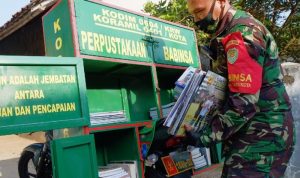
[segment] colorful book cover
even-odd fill
[[[184,73],[180,76],[176,82],[175,81],[176,86],[178,86],[182,88],[184,88],[191,79],[193,75],[196,71],[196,68],[190,66],[190,67],[187,68]]]
[[[196,131],[200,131],[201,130],[208,124],[208,120],[219,112],[223,106],[223,104],[225,97],[227,85],[227,80],[223,77],[217,74],[210,71],[208,71],[197,93],[198,94],[195,99],[199,104],[199,107],[195,114],[197,119],[197,122],[192,125],[195,129]]]

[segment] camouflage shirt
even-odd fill
[[[202,133],[200,139],[205,146],[220,142],[224,142],[224,149],[225,153],[244,152],[265,152],[280,151],[293,144],[293,119],[290,112],[291,106],[289,99],[284,86],[281,80],[281,72],[277,46],[273,37],[263,24],[246,12],[231,8],[219,23],[216,35],[211,41],[210,47],[213,52],[212,71],[213,71],[229,79],[228,66],[229,58],[235,60],[240,51],[236,51],[235,56],[229,57],[225,50],[224,44],[222,44],[222,40],[232,33],[240,32],[247,53],[261,70],[261,74],[259,78],[251,78],[255,81],[260,81],[258,90],[254,93],[240,92],[233,91],[229,89],[226,103],[223,111],[212,119],[210,127],[207,127]],[[245,69],[237,69],[241,71],[247,70],[247,66]],[[240,76],[239,80],[244,79]]]

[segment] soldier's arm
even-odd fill
[[[231,68],[228,75],[234,75],[229,77],[229,94],[226,104],[224,113],[215,116],[211,122],[211,126],[206,128],[202,133],[200,137],[200,140],[205,146],[228,139],[232,135],[240,130],[248,121],[252,119],[258,110],[257,111],[256,103],[258,102],[262,80],[262,68],[264,60],[264,56],[262,56],[263,51],[265,48],[265,44],[262,33],[248,27],[241,25],[232,30],[240,32],[247,52],[249,56],[243,56],[239,53],[245,52],[238,48],[239,47],[233,44],[240,45],[241,41],[235,41],[235,38],[229,39],[223,44],[226,49],[227,45],[227,54],[228,61],[231,60],[230,64]],[[233,85],[248,84],[256,87],[252,89],[240,87],[238,88]],[[246,80],[238,74],[250,75],[252,82],[250,78],[245,82],[237,80]],[[239,62],[245,62],[245,64],[236,64],[234,60],[236,56],[235,52],[237,52]],[[228,53],[229,50],[233,51],[233,55]],[[250,67],[249,73],[245,67]],[[253,75],[257,75],[257,72],[259,76],[251,76]],[[255,66],[252,69],[251,66]],[[254,78],[259,77],[261,78]]]

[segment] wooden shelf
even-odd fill
[[[90,133],[94,133],[103,131],[112,130],[128,128],[132,128],[134,127],[136,128],[145,126],[146,127],[151,127],[152,125],[152,121],[144,121],[140,122],[128,122],[118,123],[103,125],[98,125],[86,127],[84,127],[84,131],[86,134]]]

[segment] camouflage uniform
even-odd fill
[[[293,118],[291,112],[291,105],[284,86],[281,80],[280,63],[278,59],[278,50],[275,42],[269,31],[258,21],[249,14],[243,11],[237,10],[231,8],[219,23],[216,37],[212,39],[210,48],[213,52],[212,71],[213,71],[228,78],[229,58],[235,62],[236,58],[244,52],[237,50],[231,53],[225,51],[225,46],[231,45],[224,42],[224,38],[235,32],[240,32],[246,52],[261,70],[261,74],[259,78],[252,78],[253,82],[261,80],[259,87],[255,92],[243,92],[235,91],[230,88],[228,94],[224,110],[211,120],[211,127],[207,127],[201,134],[200,139],[203,145],[208,146],[215,143],[223,142],[223,153],[225,157],[224,167],[222,177],[282,177],[286,168],[286,164],[290,158],[293,151],[294,139],[294,133]],[[237,41],[231,40],[232,44],[237,43],[237,48],[241,45]],[[235,79],[241,81],[245,79],[240,76]],[[245,68],[236,70],[242,71],[248,69],[247,65]]]

